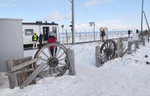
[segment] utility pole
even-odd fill
[[[141,33],[143,30],[143,12],[144,4],[144,0],[142,0],[142,5],[141,18]]]
[[[149,23],[148,22],[145,11],[143,11],[143,12],[146,22],[149,32],[150,30]]]
[[[74,14],[74,0],[72,0],[72,45],[76,44],[75,43],[74,37],[75,27]]]
[[[64,33],[63,35],[64,31],[63,33],[64,25],[61,25],[62,31],[62,43],[64,43]]]
[[[95,33],[95,21],[94,24],[94,42],[96,40]]]
[[[149,43],[150,32],[149,34],[150,30],[149,23],[148,22],[145,11],[143,13],[147,24],[148,30],[148,41]]]

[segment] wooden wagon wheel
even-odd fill
[[[70,63],[69,61],[67,53],[67,48],[61,44],[55,43],[50,43],[52,44],[48,44],[44,46],[36,52],[35,56],[33,57],[36,59],[31,60],[29,63],[34,61],[35,63],[34,62],[35,69],[32,73],[23,83],[20,87],[21,88],[22,88],[28,85],[39,75],[43,77],[48,76],[55,76],[53,77],[62,76],[69,68]],[[40,75],[40,73],[43,73],[43,75]]]
[[[45,75],[55,76],[53,77],[61,76],[66,72],[69,67],[69,62],[68,58],[67,51],[66,47],[61,44],[55,43],[50,43],[52,44],[48,44],[44,46],[36,52],[35,56],[33,57],[36,58],[42,58],[40,59],[36,62],[37,67],[38,66],[41,64],[45,64],[47,65],[46,68],[45,68],[42,70]]]
[[[100,63],[103,64],[104,64],[104,62],[108,61],[114,58],[115,56],[115,52],[117,49],[117,44],[112,40],[108,40],[104,42],[100,49],[101,58]]]

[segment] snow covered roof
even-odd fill
[[[44,22],[44,23],[41,21],[38,21],[34,22],[24,22],[21,24],[26,25],[58,25],[58,24],[54,22],[48,23],[50,22]]]

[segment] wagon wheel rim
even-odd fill
[[[100,49],[101,58],[100,62],[102,63],[100,64],[104,64],[104,62],[106,62],[114,58],[115,58],[115,52],[117,48],[117,44],[112,40],[108,40],[104,42]]]
[[[47,65],[47,67],[43,70],[41,71],[45,71],[45,75],[47,75],[53,77],[62,76],[67,70],[69,66],[69,62],[67,52],[67,48],[61,44],[55,43],[50,43],[52,44],[48,44],[44,46],[36,52],[36,53],[34,57],[35,58],[41,58],[36,62],[36,66],[37,66],[42,63],[48,64]],[[53,52],[51,52],[51,48],[53,48]]]

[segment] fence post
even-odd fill
[[[81,34],[80,32],[79,39],[80,41],[81,39]]]
[[[75,68],[75,61],[74,50],[67,49],[68,56],[70,64],[69,69],[69,75],[76,75]]]
[[[117,52],[116,50],[117,57],[121,57],[123,54],[123,45],[122,38],[118,38],[120,39],[117,41]]]
[[[143,38],[143,44],[145,47],[145,38]]]
[[[133,42],[135,42],[135,49],[139,49],[139,41],[137,40]],[[142,40],[143,44],[145,43],[143,42]]]
[[[101,63],[100,65],[100,46],[96,46],[95,51],[95,57],[96,63],[96,67],[100,67]]]
[[[66,41],[68,45],[68,33],[66,29]]]
[[[130,54],[132,53],[132,47],[131,49],[132,43],[131,41],[128,41],[128,49],[127,53]]]

